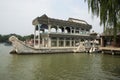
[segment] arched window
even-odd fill
[[[64,31],[64,27],[61,27],[62,34]]]
[[[58,28],[57,31],[58,33],[62,33],[62,32],[61,28]]]
[[[57,26],[51,26],[51,32],[52,32],[56,33],[57,31]]]
[[[67,33],[70,33],[70,27],[66,27]]]
[[[48,26],[45,24],[43,24],[39,27],[42,29],[48,29]]]
[[[65,28],[65,33],[69,33],[68,32]]]
[[[51,32],[52,32],[56,33],[56,29],[55,28],[51,28]]]
[[[44,32],[47,33],[48,33],[48,29],[45,29]]]

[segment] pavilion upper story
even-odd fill
[[[34,19],[32,23],[35,27],[34,28],[34,46],[38,45],[38,48],[43,47],[64,47],[62,48],[67,47],[76,47],[76,43],[77,44],[82,41],[86,40],[90,40],[94,38],[95,37],[90,36],[90,29],[93,27],[90,25],[85,21],[77,19],[71,18],[70,18],[67,20],[62,20],[51,18],[50,19],[47,15],[43,15],[40,17],[38,17]],[[36,42],[37,39],[37,44]]]
[[[90,31],[90,29],[93,27],[90,25],[85,21],[77,19],[71,18],[70,18],[67,20],[62,20],[51,18],[44,14],[45,15],[43,15],[40,17],[35,18],[32,23],[35,27],[35,30],[40,30],[40,33],[50,33],[48,34],[53,33],[58,33],[63,34],[61,33],[65,34],[78,35],[82,34],[80,35],[89,35]]]

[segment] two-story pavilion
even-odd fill
[[[90,40],[94,39],[94,37],[89,35],[90,31],[90,29],[93,27],[90,25],[85,21],[77,19],[71,18],[70,18],[67,20],[62,20],[51,18],[44,14],[40,17],[35,18],[32,23],[33,24],[35,28],[34,29],[34,47],[37,48],[76,48],[79,44],[81,41]]]

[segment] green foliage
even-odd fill
[[[34,35],[32,33],[31,35],[23,36],[24,40],[29,39],[29,40],[34,38]]]
[[[7,42],[9,42],[9,37],[11,36],[15,36],[20,40],[25,41],[27,39],[33,39],[34,37],[34,35],[33,34],[25,36],[22,36],[15,34],[2,35],[0,33],[0,43]]]
[[[89,11],[90,9],[94,16],[95,15],[96,15],[100,17],[100,24],[103,24],[104,26],[104,30],[106,27],[113,26],[114,41],[116,41],[117,29],[117,24],[119,23],[120,19],[120,0],[84,0],[88,2]]]

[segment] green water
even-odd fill
[[[73,53],[69,54],[56,54],[38,55],[17,55],[9,54],[9,51],[13,48],[10,46],[5,46],[2,44],[0,44],[0,80],[120,80],[120,56],[116,56],[99,54],[87,54],[83,53],[77,54]]]

